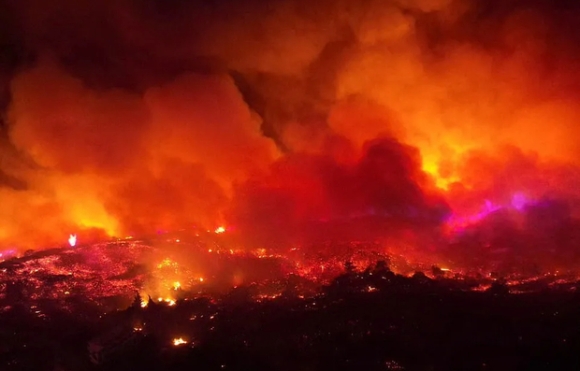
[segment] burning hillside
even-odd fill
[[[521,265],[506,267],[505,256],[494,257],[501,263],[477,269],[431,265],[429,261],[408,260],[408,255],[395,255],[385,250],[380,243],[355,242],[343,243],[328,241],[300,249],[294,248],[284,253],[260,249],[249,251],[236,247],[226,238],[209,231],[205,233],[181,232],[177,234],[164,234],[144,240],[119,240],[32,252],[0,262],[0,303],[6,311],[14,305],[36,308],[51,303],[75,316],[89,308],[104,313],[126,308],[139,295],[142,308],[152,302],[171,307],[180,301],[207,298],[217,301],[241,291],[258,302],[289,295],[304,298],[318,296],[330,284],[337,282],[346,274],[360,274],[361,279],[372,280],[373,271],[383,269],[407,278],[436,279],[459,291],[485,291],[498,284],[506,285],[512,293],[538,292],[551,287],[575,293],[579,276],[575,271],[542,270],[536,265],[522,272]],[[351,285],[364,292],[373,292],[377,288],[372,285]],[[41,317],[47,316],[39,309],[36,313]],[[490,261],[493,257],[478,257]]]
[[[212,233],[194,233],[181,232],[177,234],[165,234],[145,240],[121,240],[70,247],[28,252],[21,257],[14,257],[0,263],[0,301],[8,305],[19,303],[29,305],[46,301],[59,302],[65,306],[75,302],[83,302],[97,307],[103,312],[124,308],[132,302],[138,292],[144,307],[150,301],[159,302],[172,306],[179,300],[206,297],[218,298],[239,287],[251,287],[257,298],[277,297],[285,290],[290,281],[294,281],[296,292],[302,296],[316,294],[323,285],[344,272],[344,262],[352,260],[352,267],[360,269],[374,264],[376,260],[389,258],[384,253],[364,251],[359,244],[353,243],[334,246],[332,255],[314,255],[295,249],[284,255],[260,249],[251,252],[234,248],[225,238],[218,238]],[[410,273],[412,268],[401,259],[398,266]],[[69,309],[75,313],[78,309],[73,306]]]
[[[304,256],[302,264],[261,250],[250,253],[226,249],[222,241],[212,241],[209,235],[194,238],[182,235],[142,241],[115,241],[72,248],[46,250],[0,263],[0,285],[7,288],[0,298],[0,363],[8,370],[123,370],[129,368],[145,368],[155,370],[180,370],[197,366],[212,370],[231,369],[283,370],[290,364],[297,368],[358,370],[363,365],[372,370],[479,369],[503,370],[529,364],[552,365],[555,360],[566,369],[577,364],[577,349],[580,339],[573,323],[578,315],[579,277],[555,272],[530,276],[514,273],[501,278],[495,272],[467,274],[433,266],[427,273],[397,274],[390,269],[409,270],[399,258],[367,263],[381,257],[360,253],[370,247],[357,244],[332,246],[333,256],[350,257],[354,261],[342,267],[330,260]],[[191,258],[178,263],[180,246],[196,253],[197,266],[190,266]],[[148,267],[137,266],[134,261],[158,262]]]

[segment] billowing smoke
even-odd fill
[[[365,144],[360,158],[338,159],[332,157],[332,149],[320,155],[291,154],[272,165],[270,174],[252,179],[240,186],[235,195],[233,203],[233,214],[228,219],[249,236],[250,240],[263,246],[272,246],[282,242],[300,245],[305,243],[337,239],[342,241],[375,240],[388,235],[399,234],[406,229],[437,228],[448,212],[447,204],[439,196],[427,194],[421,186],[427,186],[429,180],[420,168],[420,159],[417,149],[403,145],[391,138],[379,138]]]
[[[211,229],[227,224],[246,245],[286,247],[326,240],[412,241],[416,249],[432,250],[434,244],[446,258],[473,265],[470,255],[487,256],[493,251],[553,251],[572,251],[578,224],[577,183],[580,172],[578,133],[580,78],[575,64],[580,54],[580,36],[575,30],[580,11],[576,2],[447,0],[337,1],[181,1],[131,0],[94,2],[25,0],[4,5],[2,46],[6,51],[0,72],[5,116],[0,167],[0,240],[3,246],[26,248],[62,244],[70,233],[79,233],[79,241],[195,227]]]
[[[277,151],[271,140],[259,134],[260,119],[250,111],[228,76],[203,76],[195,74],[185,74],[161,87],[150,88],[142,95],[116,90],[99,91],[88,89],[81,81],[66,74],[56,67],[43,65],[19,74],[12,82],[12,103],[9,111],[10,127],[9,134],[15,146],[29,156],[37,168],[25,173],[29,189],[15,193],[36,194],[40,209],[21,210],[26,214],[49,224],[48,234],[62,231],[62,227],[100,228],[110,235],[147,233],[160,229],[170,229],[197,224],[212,226],[219,221],[233,181],[243,181],[249,172],[262,170],[276,157]],[[16,225],[29,224],[16,218],[12,222]]]

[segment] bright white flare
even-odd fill
[[[68,237],[68,242],[71,247],[74,247],[76,245],[77,241],[77,236],[74,234],[70,234],[69,239]]]
[[[174,346],[178,346],[184,344],[186,344],[186,341],[182,338],[176,338],[174,339],[173,340],[173,344]]]
[[[214,232],[217,234],[220,234],[225,232],[226,231],[225,227],[221,226],[217,228],[216,228]]]

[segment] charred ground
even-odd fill
[[[112,295],[107,291],[73,291],[72,286],[82,286],[82,276],[44,274],[42,284],[55,290],[69,290],[67,294],[50,297],[33,290],[34,275],[4,281],[1,315],[1,361],[6,370],[183,370],[190,369],[213,370],[484,370],[574,369],[579,366],[577,354],[580,338],[577,324],[580,313],[580,282],[577,278],[543,274],[535,277],[501,278],[495,273],[476,276],[454,275],[437,267],[410,275],[393,273],[389,261],[379,261],[362,270],[348,262],[341,269],[343,273],[323,284],[292,273],[267,281],[250,282],[228,289],[201,285],[174,289],[172,302],[137,295],[131,303],[134,288],[146,280],[139,269],[129,266],[123,274],[102,279],[129,283]],[[56,256],[63,257],[66,250],[56,249],[6,261],[2,267],[18,273],[18,266]],[[243,265],[243,258],[233,255],[230,267]],[[68,259],[68,264],[78,264],[79,256]],[[100,246],[87,246],[93,252]]]

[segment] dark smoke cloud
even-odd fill
[[[336,240],[369,240],[380,239],[408,228],[417,229],[431,228],[436,229],[449,211],[445,202],[435,195],[429,195],[420,187],[429,181],[420,168],[420,159],[417,149],[402,144],[391,138],[383,138],[365,144],[361,157],[343,163],[328,155],[291,154],[274,163],[268,176],[250,180],[237,189],[234,199],[233,214],[228,219],[233,222],[233,228],[245,236],[249,236],[249,241],[260,246],[307,243]]]

